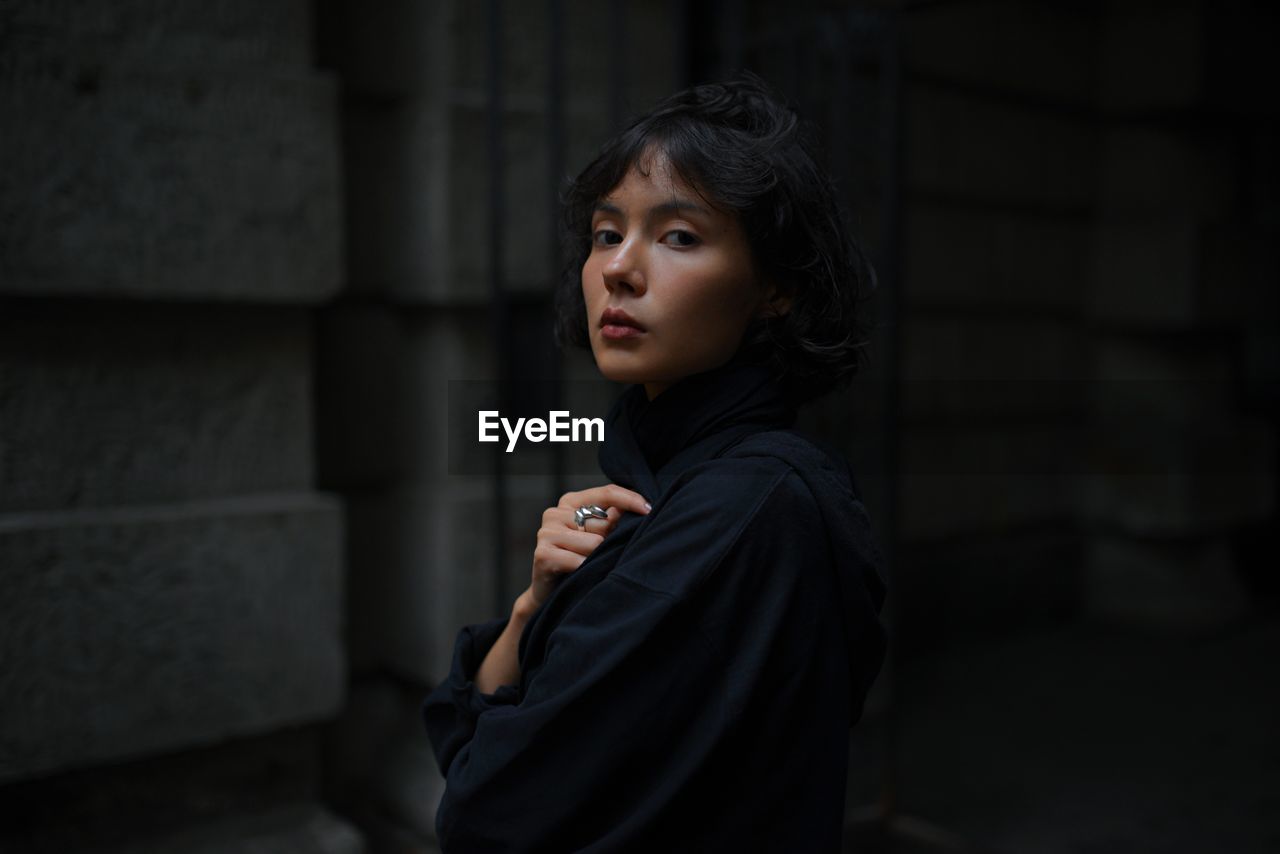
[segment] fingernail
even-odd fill
[[[651,511],[652,509],[652,505],[647,502],[644,504],[646,511]]]

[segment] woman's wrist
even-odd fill
[[[519,683],[518,644],[525,626],[537,609],[529,591],[525,591],[514,602],[509,620],[501,634],[493,644],[475,673],[473,681],[477,689],[484,694],[491,694],[503,685]]]
[[[514,602],[511,615],[511,622],[522,625],[528,622],[536,612],[540,606],[533,598],[531,590],[526,589]]]

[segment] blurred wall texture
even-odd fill
[[[1280,635],[1274,578],[1280,357],[1276,240],[1280,233],[1277,101],[1265,88],[1278,14],[1264,3],[1194,0],[877,2],[348,0],[51,2],[0,0],[0,851],[430,851],[441,780],[418,717],[421,699],[446,670],[457,627],[501,612],[527,582],[537,518],[561,489],[598,480],[572,465],[536,476],[451,471],[447,438],[450,380],[480,379],[608,399],[585,353],[557,354],[548,336],[557,189],[626,117],[680,87],[749,67],[762,73],[818,123],[832,170],[882,278],[872,362],[854,389],[810,411],[805,423],[851,455],[893,563],[893,657],[851,742],[850,843],[886,852],[906,838],[858,832],[864,817],[917,812],[932,846],[1006,851],[1261,850],[1279,838],[1280,750],[1263,713],[1275,697],[1264,671]]]

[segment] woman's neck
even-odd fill
[[[650,401],[654,400],[657,396],[670,387],[671,383],[659,382],[649,382],[644,384],[647,399]]]

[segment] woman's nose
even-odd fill
[[[603,270],[604,283],[609,293],[621,288],[632,291],[634,295],[641,295],[646,288],[641,249],[634,240],[624,240],[613,253]]]

